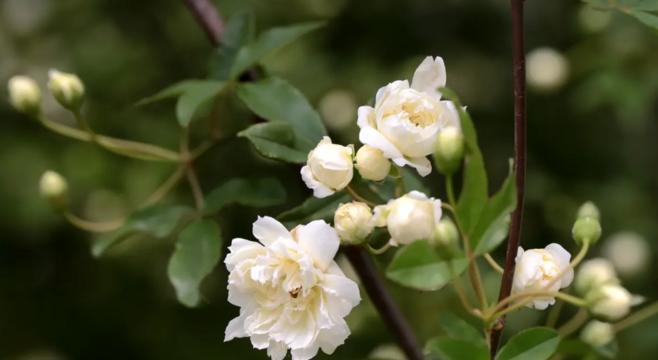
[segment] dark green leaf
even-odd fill
[[[466,269],[468,262],[465,258],[460,258],[449,260],[440,257],[428,243],[427,241],[417,241],[398,250],[395,256],[389,265],[386,271],[387,277],[392,280],[401,285],[420,290],[431,291],[440,289],[455,277],[459,275]]]
[[[443,329],[450,338],[467,341],[476,344],[486,344],[482,331],[480,331],[472,325],[454,314],[449,312],[445,312],[440,315],[439,322]]]
[[[151,96],[145,98],[137,102],[137,106],[149,104],[155,102],[172,98],[176,98],[182,95],[186,90],[206,83],[206,80],[185,80],[169,86],[155,94]]]
[[[509,228],[510,215],[514,210],[516,206],[516,190],[512,166],[510,163],[510,171],[508,176],[497,193],[492,196],[487,202],[485,207],[471,235],[471,240],[472,246],[475,250],[476,255],[487,253],[495,249],[507,236]]]
[[[229,180],[210,192],[205,201],[205,212],[210,213],[218,211],[226,205],[234,203],[254,207],[264,207],[278,205],[285,201],[286,195],[285,189],[277,179],[271,178],[255,179],[237,178]]]
[[[254,29],[254,20],[253,14],[249,11],[245,11],[236,14],[231,17],[228,22],[220,45],[213,53],[210,62],[210,78],[221,80],[228,80],[231,68],[233,66],[235,58],[239,50],[246,44],[252,40]]]
[[[189,224],[180,234],[168,266],[168,276],[175,289],[179,302],[189,307],[197,306],[201,297],[199,287],[202,281],[213,269],[220,259],[222,239],[219,228],[215,222],[208,220],[202,220]]]
[[[426,349],[433,355],[442,360],[489,360],[489,352],[487,346],[482,342],[473,343],[465,340],[444,337],[440,337],[430,340],[427,344]]]
[[[293,143],[294,133],[288,124],[279,122],[272,122],[270,123],[261,123],[253,125],[239,133],[238,136],[248,138],[259,153],[266,157],[280,160],[288,162],[301,164],[306,162],[308,153],[305,151],[301,151],[293,147]]]
[[[325,22],[311,22],[307,23],[283,27],[278,27],[270,29],[261,33],[256,41],[248,45],[241,48],[237,54],[230,72],[230,78],[235,78],[252,66],[259,62],[266,56],[272,52],[294,41],[303,35],[322,26]]]
[[[500,350],[495,360],[542,360],[549,359],[556,351],[560,342],[560,338],[558,334],[554,329],[543,327],[537,327],[522,331],[511,338]]]
[[[224,87],[226,83],[222,81],[212,81],[208,80],[203,82],[188,85],[178,100],[176,107],[176,113],[179,124],[184,127],[187,127],[200,107],[215,97]]]
[[[300,223],[305,223],[314,220],[321,219],[329,221],[333,221],[333,216],[336,209],[340,203],[345,203],[350,201],[350,197],[346,194],[342,193],[337,193],[321,199],[311,196],[300,205],[284,212],[278,215],[277,217],[280,221]]]
[[[455,94],[450,90],[446,88],[442,88],[441,93],[449,100],[454,102],[459,112],[462,131],[464,136],[465,146],[463,183],[457,206],[457,215],[460,222],[467,234],[471,233],[483,209],[488,197],[488,181],[483,158],[477,142],[477,137],[475,128],[470,116],[464,109],[461,103]]]
[[[260,81],[240,84],[237,93],[241,100],[257,115],[272,122],[282,122],[290,125],[295,136],[294,141],[294,148],[304,152],[312,150],[326,133],[320,116],[312,107],[301,92],[284,80],[276,78],[268,78]]]
[[[121,228],[94,241],[91,248],[92,254],[95,258],[104,254],[109,248],[130,236],[136,234],[143,234],[158,238],[163,238],[169,236],[176,228],[184,216],[193,212],[190,208],[183,206],[172,206],[159,205],[136,211],[130,216]]]
[[[651,27],[655,29],[658,29],[658,16],[653,14],[638,10],[633,9],[628,12],[628,13],[646,25]]]
[[[429,194],[430,193],[428,188],[422,181],[415,170],[412,170],[408,167],[404,167],[399,169],[402,177],[405,192],[415,191],[413,190],[419,191],[425,194]]]

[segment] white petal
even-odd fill
[[[285,357],[287,353],[287,348],[286,344],[282,342],[270,341],[269,347],[268,347],[267,351],[267,355],[273,360],[283,360]]]
[[[374,120],[372,117],[374,114],[374,108],[370,106],[359,106],[358,111],[357,124],[359,128],[363,128],[369,126],[371,127],[374,126]]]
[[[307,187],[313,190],[313,195],[317,198],[323,198],[331,195],[336,192],[325,185],[316,180],[313,175],[309,166],[307,165],[302,168],[300,172],[303,180]]]
[[[532,303],[527,306],[532,307],[533,307],[538,310],[544,310],[548,308],[548,306],[552,305],[556,302],[554,298],[546,298],[544,299],[534,299]]]
[[[309,360],[316,356],[320,347],[316,344],[313,344],[307,347],[303,348],[291,349],[292,360]]]
[[[265,216],[267,217],[259,217],[253,224],[252,230],[255,237],[263,244],[267,246],[274,242],[280,238],[287,239],[291,239],[291,234],[280,222],[275,219],[271,217]]]
[[[433,92],[439,87],[445,86],[446,82],[446,71],[444,63],[441,57],[432,58],[431,56],[427,56],[421,63],[415,71],[412,81],[411,87],[416,90],[429,93]]]
[[[414,168],[415,168],[420,176],[424,177],[430,174],[432,169],[431,162],[425,157],[419,157],[417,158],[406,158],[407,164]]]
[[[373,210],[373,216],[372,220],[374,225],[377,227],[385,227],[387,224],[388,209],[388,205],[377,205]]]
[[[333,275],[326,275],[323,283],[323,287],[328,293],[346,300],[352,307],[356,306],[360,301],[361,299],[358,286],[355,282],[345,276]],[[343,315],[339,315],[342,317],[348,314]]]
[[[365,127],[360,129],[359,136],[359,141],[365,144],[369,145],[382,151],[385,157],[394,160],[399,158],[403,158],[402,153],[382,134],[373,128],[371,127]]]
[[[444,109],[442,116],[440,120],[444,128],[452,126],[461,129],[461,123],[460,119],[459,114],[455,105],[452,101],[442,101],[440,102]]]
[[[545,247],[545,250],[549,252],[553,257],[557,264],[559,269],[564,273],[560,281],[560,288],[564,288],[570,285],[572,281],[574,276],[574,272],[570,265],[571,254],[567,251],[560,245],[556,243],[552,243]]]
[[[303,226],[300,226],[297,231],[297,239],[299,244],[315,261],[317,265],[323,269],[327,269],[338,250],[340,241],[336,231],[328,224],[322,220],[315,220]]]
[[[336,348],[344,343],[345,339],[349,336],[350,332],[349,328],[345,322],[341,321],[340,323],[329,329],[323,329],[320,333],[318,337],[318,342],[322,350],[325,354],[330,355],[334,352]]]
[[[255,257],[258,253],[266,251],[264,247],[260,244],[256,242],[240,238],[234,238],[228,248],[229,252],[224,261],[226,265],[229,272],[240,262],[246,259]]]
[[[234,338],[244,337],[248,336],[244,328],[244,316],[240,315],[229,322],[225,331],[225,335],[224,342],[230,341]]]

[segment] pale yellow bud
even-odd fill
[[[66,73],[51,69],[48,73],[49,76],[48,87],[51,93],[62,106],[70,110],[78,110],[82,104],[85,92],[84,86],[78,76],[74,74]]]
[[[445,247],[451,247],[457,244],[459,240],[459,233],[457,228],[453,221],[448,218],[443,218],[436,226],[435,235],[432,239],[431,243],[438,246]]]
[[[435,156],[435,161],[439,170],[446,175],[451,175],[454,171],[458,169],[462,160],[464,151],[464,139],[461,131],[458,127],[450,126],[440,132],[437,138]]]
[[[593,320],[586,325],[581,332],[580,337],[582,341],[594,347],[600,347],[608,344],[614,340],[614,330],[612,325],[608,323],[595,320]]]
[[[619,281],[612,263],[605,259],[599,258],[595,258],[587,261],[581,264],[576,275],[574,286],[578,293],[584,295],[593,289],[597,289],[606,284],[618,284]]]
[[[56,172],[49,170],[44,173],[41,178],[39,184],[40,195],[50,202],[55,207],[60,209],[65,207],[67,203],[67,194],[68,186],[66,180],[61,175]]]
[[[369,206],[364,203],[355,201],[350,203],[341,204],[336,211],[334,217],[334,226],[340,238],[344,243],[351,244],[358,244],[364,242],[373,230],[374,226],[372,219],[373,215]]]
[[[8,80],[8,85],[9,99],[12,106],[18,111],[28,114],[34,115],[39,112],[41,100],[41,92],[36,82],[30,77],[18,75],[20,76],[14,76]]]
[[[593,315],[612,321],[618,320],[625,316],[630,312],[631,306],[635,304],[636,300],[631,293],[627,291],[624,287],[614,284],[609,284],[593,290],[587,297],[587,300],[590,305],[590,310]]]
[[[356,168],[358,169],[359,173],[364,179],[376,181],[380,181],[386,178],[389,173],[391,166],[390,161],[386,158],[381,150],[368,145],[364,145],[357,151],[356,158]]]

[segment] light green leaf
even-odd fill
[[[464,137],[465,144],[464,167],[463,183],[457,206],[457,215],[460,222],[467,234],[471,234],[474,227],[483,209],[488,197],[488,181],[483,158],[477,142],[477,138],[476,131],[470,116],[464,109],[460,101],[453,91],[443,87],[440,91],[447,99],[454,102],[459,112],[462,130]]]
[[[251,179],[239,178],[229,180],[213,190],[206,198],[204,212],[209,213],[217,212],[225,206],[234,203],[246,206],[257,207],[265,207],[277,205],[283,203],[286,197],[286,192],[284,188],[278,180],[273,178]]]
[[[99,257],[105,253],[108,249],[130,236],[136,234],[143,234],[158,238],[164,238],[168,236],[173,232],[184,217],[192,212],[191,208],[183,206],[175,206],[158,205],[135,211],[126,221],[122,227],[113,232],[93,241],[91,248],[92,256]]]
[[[168,265],[168,276],[175,289],[179,302],[189,307],[197,306],[200,299],[200,292],[199,287],[202,281],[213,269],[220,259],[222,239],[219,228],[216,223],[210,220],[201,220],[190,224],[180,233],[175,248]]]
[[[480,344],[487,345],[482,331],[480,331],[472,325],[461,318],[450,312],[445,312],[440,315],[439,320],[440,325],[449,337],[455,339],[467,341],[474,344]]]
[[[473,343],[465,340],[444,337],[440,337],[430,340],[427,344],[426,349],[433,355],[442,360],[489,360],[489,352],[487,346],[482,342]]]
[[[455,277],[459,275],[466,269],[468,262],[465,258],[460,258],[449,260],[440,257],[428,243],[427,241],[417,241],[398,250],[395,256],[389,265],[386,271],[386,276],[390,279],[401,285],[420,290],[431,291],[440,289]]]
[[[650,13],[638,10],[632,9],[631,9],[628,13],[646,25],[655,29],[658,29],[658,16]]]
[[[218,80],[228,80],[230,71],[234,63],[235,58],[239,50],[246,44],[251,41],[254,34],[254,17],[252,12],[248,11],[243,11],[232,16],[227,23],[225,31],[220,45],[213,53],[210,60],[209,69],[209,77]]]
[[[304,152],[312,150],[326,133],[320,115],[315,111],[301,92],[284,80],[277,78],[268,78],[257,82],[243,83],[239,85],[237,94],[244,103],[255,113],[261,117],[272,122],[280,122],[289,124],[295,136],[293,144],[294,148]]]
[[[288,162],[301,164],[306,162],[307,158],[308,152],[299,150],[293,147],[293,143],[294,133],[288,124],[280,122],[271,122],[269,123],[261,123],[253,125],[239,133],[238,136],[247,138],[254,146],[259,153],[266,157],[280,160]]]
[[[514,173],[510,162],[510,171],[508,176],[503,183],[499,191],[488,200],[474,229],[471,236],[471,242],[477,256],[486,253],[495,249],[507,236],[509,229],[510,215],[516,207],[516,189],[514,179]]]
[[[654,0],[618,0],[618,4],[623,7],[630,8],[635,10],[654,11],[658,11],[658,1]],[[610,0],[605,0],[608,1]]]
[[[500,350],[495,360],[545,360],[550,358],[556,351],[560,342],[560,338],[558,334],[554,329],[543,327],[537,327],[522,331],[511,338]]]
[[[300,223],[305,223],[314,220],[321,219],[329,221],[333,220],[333,216],[340,203],[345,203],[350,201],[349,195],[342,193],[337,193],[321,199],[311,196],[300,205],[284,212],[278,215],[277,217],[280,221]]]
[[[311,22],[283,27],[278,27],[270,29],[261,33],[256,41],[248,45],[241,48],[238,52],[230,72],[230,78],[234,79],[252,66],[259,62],[266,56],[272,52],[294,41],[303,35],[324,25],[324,22]]]
[[[179,124],[183,127],[187,127],[200,107],[212,99],[224,88],[226,83],[222,81],[213,81],[210,80],[199,83],[191,84],[186,87],[182,95],[180,96],[176,105],[176,113]]]
[[[196,87],[206,83],[206,80],[185,80],[169,86],[155,94],[145,98],[137,102],[136,105],[139,106],[149,104],[155,102],[164,100],[172,98],[176,98],[180,96],[188,89]]]

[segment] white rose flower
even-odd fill
[[[399,198],[391,200],[385,205],[375,206],[374,213],[374,221],[377,226],[386,226],[391,237],[390,243],[394,246],[401,244],[405,245],[420,240],[431,240],[435,234],[435,230],[440,221],[442,215],[441,202],[440,200],[428,197],[424,194],[418,191],[412,191],[407,194]]]
[[[352,179],[353,175],[353,159],[352,161],[353,150],[353,146],[343,146],[336,144],[332,144],[331,139],[326,135],[308,155],[307,163],[301,170],[301,176],[307,187],[313,190],[314,196],[318,198],[324,198],[346,187]]]
[[[323,221],[317,220],[289,231],[280,223],[271,217],[260,217],[253,225],[253,233],[259,242],[237,238],[232,241],[225,263],[229,272],[228,285],[228,302],[240,307],[240,315],[232,320],[226,328],[225,342],[237,337],[249,337],[253,346],[258,349],[266,349],[269,356],[274,360],[282,360],[290,349],[293,360],[305,360],[313,358],[320,348],[325,354],[330,354],[345,341],[350,332],[344,318],[360,301],[359,289],[355,282],[347,278],[333,260],[339,246],[339,239],[334,229]]]
[[[356,168],[358,169],[359,173],[364,179],[376,181],[383,181],[389,173],[391,166],[390,161],[386,158],[381,150],[368,145],[363,145],[357,152],[355,157],[356,163]]]
[[[616,284],[619,282],[614,268],[611,262],[602,258],[595,258],[587,261],[581,264],[576,275],[574,285],[575,289],[581,294],[585,294],[589,291],[601,287],[602,285],[611,283]]]
[[[525,251],[519,246],[516,258],[516,262],[512,293],[547,291],[548,292],[555,292],[570,285],[574,276],[573,270],[570,266],[570,262],[571,254],[564,249],[560,244],[552,243],[547,246],[543,249],[532,249]],[[542,310],[555,303],[555,297],[546,297],[542,298],[536,298],[526,306],[537,309]]]
[[[372,219],[372,212],[369,206],[364,203],[355,201],[345,204],[341,204],[336,211],[334,217],[334,226],[341,240],[349,244],[356,244],[364,241],[373,230],[374,226]]]
[[[614,340],[614,329],[611,324],[595,320],[593,320],[586,325],[581,332],[580,337],[582,341],[592,346],[596,347],[600,347],[606,345]]]
[[[358,112],[359,140],[363,143],[379,149],[398,166],[413,166],[422,177],[431,173],[431,163],[426,157],[434,152],[437,134],[447,126],[460,126],[458,113],[453,103],[448,101],[441,101],[441,96],[436,89],[446,84],[446,72],[442,58],[426,57],[416,70],[410,86],[407,80],[393,82],[379,89],[376,95],[374,108],[369,106],[360,106]]]
[[[635,297],[622,286],[615,284],[605,284],[588,295],[587,300],[591,304],[590,311],[595,315],[608,319],[612,321],[620,319],[629,313],[631,307],[641,301]]]

